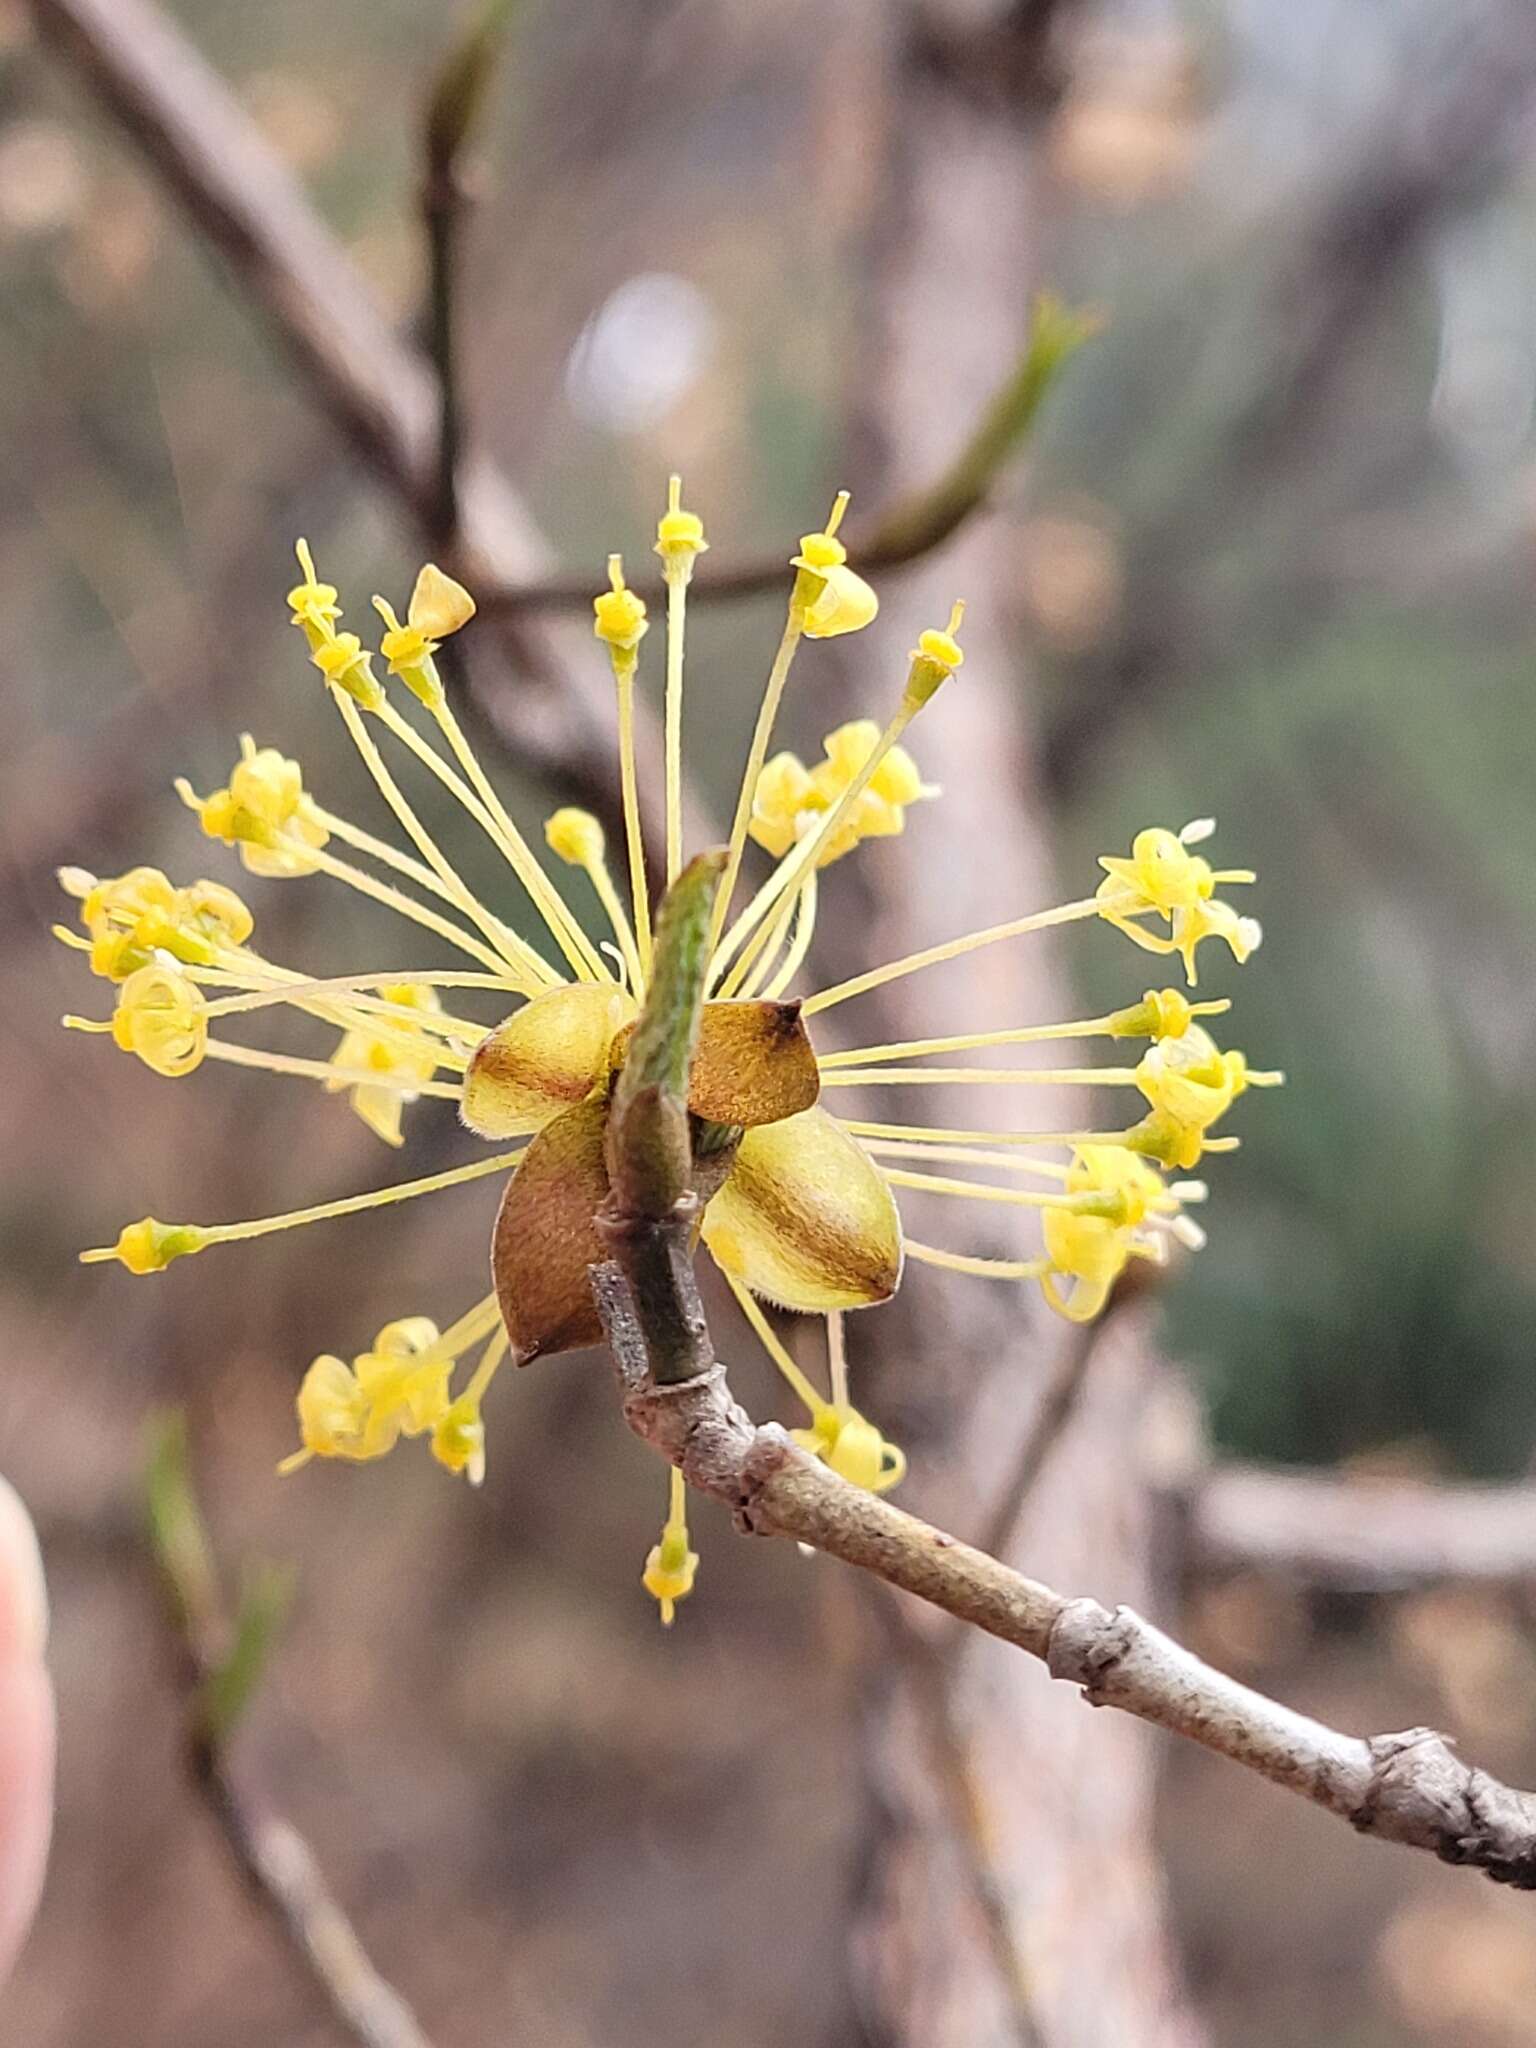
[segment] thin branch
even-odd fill
[[[1536,1581],[1536,1482],[1460,1486],[1220,1464],[1194,1482],[1187,1499],[1190,1568],[1205,1575],[1247,1569],[1290,1576],[1316,1586],[1344,1591],[1387,1593],[1447,1582],[1496,1586]]]
[[[152,1549],[170,1622],[186,1710],[184,1751],[189,1780],[218,1825],[231,1858],[254,1900],[270,1915],[348,2038],[363,2048],[431,2048],[431,2042],[400,1995],[376,1970],[303,1837],[253,1790],[229,1755],[230,1737],[259,1680],[286,1595],[284,1580],[268,1572],[249,1579],[233,1620],[224,1610],[216,1567],[188,1472],[184,1419],[168,1417],[157,1433],[147,1479]]]
[[[457,320],[460,291],[459,261],[465,217],[471,197],[464,161],[517,0],[482,0],[467,29],[454,43],[429,95],[422,134],[423,172],[421,203],[427,249],[429,350],[438,389],[438,430],[434,524],[436,545],[451,554],[459,545],[461,524],[458,476],[463,455],[464,427]]]
[[[943,544],[988,503],[1004,469],[1026,439],[1060,370],[1101,324],[1096,314],[1071,309],[1044,293],[1036,303],[1030,331],[1017,360],[947,470],[930,485],[900,501],[866,524],[855,523],[844,537],[861,573],[870,575],[912,564]],[[696,598],[742,599],[783,589],[787,566],[782,555],[712,568],[702,565],[691,588]],[[579,580],[557,578],[487,593],[487,604],[494,610],[519,612],[535,609],[580,608],[590,602],[591,590]],[[665,588],[658,583],[636,585],[649,604],[660,604]]]
[[[594,1270],[596,1296],[620,1372],[626,1420],[641,1439],[682,1469],[690,1484],[730,1505],[742,1532],[787,1536],[841,1559],[1044,1661],[1052,1675],[1079,1686],[1090,1705],[1110,1705],[1192,1740],[1349,1821],[1358,1831],[1474,1866],[1517,1888],[1536,1889],[1536,1795],[1510,1788],[1458,1759],[1444,1736],[1423,1728],[1369,1737],[1348,1736],[1242,1685],[1199,1660],[1132,1610],[1063,1595],[875,1496],[854,1488],[797,1447],[777,1424],[754,1425],[733,1400],[719,1364],[689,1382],[660,1387],[649,1380],[646,1344],[624,1273],[611,1263]]]
[[[438,385],[426,357],[395,334],[353,262],[230,89],[153,0],[30,0],[39,31],[64,55],[228,267],[247,299],[266,317],[326,415],[375,473],[430,546],[437,546],[440,422]],[[607,679],[577,626],[505,616],[494,625],[520,678],[517,689],[480,690],[481,702],[503,741],[527,764],[576,790],[598,814],[613,819],[612,718]],[[547,574],[551,551],[519,496],[484,454],[470,447],[455,466],[462,539],[444,564],[478,594]]]

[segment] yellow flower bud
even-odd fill
[[[605,835],[597,818],[587,811],[573,807],[565,807],[552,814],[544,825],[545,838],[552,851],[563,861],[578,868],[591,869],[603,861],[605,850]]]
[[[177,1258],[199,1252],[208,1241],[207,1233],[194,1225],[161,1223],[152,1217],[146,1217],[123,1228],[114,1246],[81,1254],[82,1263],[93,1263],[116,1259],[130,1272],[139,1276],[161,1271]]]
[[[1232,1007],[1229,999],[1192,1004],[1178,989],[1164,988],[1160,990],[1147,990],[1139,1003],[1110,1014],[1109,1035],[1119,1038],[1144,1037],[1157,1040],[1182,1036],[1198,1016],[1221,1014]]]
[[[204,1059],[207,1041],[206,1000],[197,986],[167,966],[150,965],[134,971],[122,985],[112,1023],[113,1040],[123,1050],[133,1052],[157,1073],[174,1078],[192,1072]]]
[[[432,563],[426,563],[418,574],[408,606],[408,626],[435,643],[461,630],[474,616],[477,606],[467,589]]]
[[[269,878],[291,877],[314,872],[313,850],[324,847],[330,836],[304,786],[300,764],[271,747],[257,748],[250,734],[242,734],[240,759],[231,772],[228,785],[199,801],[183,782],[177,787],[194,810],[206,835],[237,847],[243,865],[251,872]],[[224,896],[243,911],[238,899],[225,890]],[[211,891],[216,885],[197,885]]]

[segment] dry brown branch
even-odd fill
[[[440,513],[439,392],[428,361],[392,330],[350,258],[229,88],[152,0],[31,0],[39,30],[65,56],[223,259],[245,296],[265,315],[324,412],[387,488],[428,546],[437,546]],[[531,768],[576,789],[601,815],[614,816],[610,705],[605,674],[575,621],[549,624],[507,617],[495,627],[518,674],[517,687],[478,693],[502,740]],[[466,445],[457,473],[462,539],[446,564],[476,591],[529,581],[549,572],[550,551],[518,494],[483,455]]]
[[[189,1781],[215,1820],[234,1864],[254,1900],[268,1913],[349,2039],[363,2048],[433,2048],[408,2005],[375,1968],[303,1836],[273,1810],[230,1754],[230,1735],[260,1677],[272,1628],[285,1595],[270,1574],[251,1578],[235,1620],[225,1611],[217,1572],[187,1468],[184,1422],[172,1415],[158,1431],[147,1480],[152,1552],[157,1565],[185,1707],[184,1751]]]
[[[1457,1758],[1446,1737],[1424,1728],[1367,1737],[1344,1734],[1262,1695],[1208,1666],[1130,1609],[1062,1595],[880,1499],[854,1489],[798,1448],[776,1424],[754,1425],[731,1397],[721,1365],[680,1385],[658,1386],[649,1381],[645,1343],[623,1274],[611,1265],[597,1275],[598,1296],[622,1375],[625,1418],[637,1435],[682,1469],[690,1484],[730,1505],[743,1532],[783,1535],[823,1550],[1044,1661],[1053,1676],[1078,1685],[1091,1705],[1111,1705],[1196,1742],[1349,1821],[1359,1832],[1432,1852],[1447,1862],[1474,1865],[1517,1888],[1536,1888],[1536,1795],[1510,1788]]]
[[[1197,1479],[1188,1498],[1190,1568],[1207,1574],[1246,1569],[1290,1576],[1315,1586],[1344,1591],[1389,1592],[1438,1583],[1511,1584],[1536,1579],[1536,1484],[1462,1485],[1350,1477],[1332,1474],[1220,1464]]]

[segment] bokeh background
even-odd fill
[[[641,556],[667,469],[681,467],[725,559],[779,549],[859,466],[892,135],[935,85],[1028,152],[1031,236],[982,277],[942,149],[917,157],[933,267],[900,312],[928,338],[936,417],[966,308],[994,289],[999,318],[1040,283],[1105,313],[984,512],[1005,673],[1032,731],[1027,821],[1068,895],[1142,822],[1216,813],[1224,852],[1257,865],[1267,945],[1241,977],[1241,1042],[1292,1077],[1213,1175],[1212,1243],[1162,1293],[1159,1342],[1197,1397],[1214,1455],[1409,1479],[1520,1481],[1536,1440],[1533,1125],[1536,725],[1530,585],[1536,549],[1536,38],[1522,0],[1451,10],[1423,0],[874,7],[528,0],[486,104],[460,298],[467,416],[548,534],[560,569],[592,575],[611,545]],[[409,1311],[448,1320],[478,1282],[489,1206],[481,1193],[187,1264],[154,1283],[72,1262],[133,1215],[234,1217],[338,1193],[392,1169],[369,1132],[303,1084],[218,1070],[174,1086],[56,1023],[91,1000],[75,960],[49,938],[59,861],[239,878],[168,792],[223,781],[241,729],[298,756],[337,810],[370,803],[282,612],[297,531],[353,600],[407,590],[424,542],[138,154],[19,5],[0,14],[0,808],[6,1029],[0,1037],[0,1461],[36,1507],[53,1571],[65,1758],[57,1861],[38,1934],[0,2013],[25,2048],[190,2048],[337,2038],[237,1883],[178,1767],[176,1682],[137,1528],[145,1418],[184,1403],[220,1549],[293,1559],[301,1590],[249,1739],[384,1963],[441,2045],[901,2040],[860,1994],[856,1902],[870,1842],[861,1711],[882,1651],[834,1571],[740,1543],[707,1511],[702,1589],[669,1639],[633,1583],[660,1512],[659,1476],[618,1425],[600,1363],[549,1366],[498,1390],[488,1485],[473,1497],[417,1458],[275,1482],[303,1364]],[[1188,2031],[1224,2048],[1511,2048],[1530,2041],[1536,1974],[1528,1904],[1348,1833],[1217,1763],[1157,1746],[1162,1789],[1152,1817]],[[1491,1768],[1536,1774],[1536,1630],[1520,1563],[1474,1584],[1320,1591],[1301,1573],[1169,1568],[1165,1612],[1194,1645],[1259,1684],[1352,1727],[1446,1724]],[[172,17],[235,92],[403,335],[422,331],[419,123],[426,86],[468,13],[396,0],[181,0]],[[725,802],[775,631],[776,600],[697,609],[691,635],[693,765],[707,799]],[[265,944],[317,969],[389,955],[390,928],[314,883],[250,885]],[[1057,956],[1090,1011],[1126,999],[1124,955],[1089,931]],[[563,793],[479,717],[503,787],[534,818]],[[487,636],[469,650],[486,704],[524,686]],[[411,1162],[425,1172],[463,1149],[423,1105]],[[1149,2041],[1078,2016],[1043,2045]],[[949,858],[940,805],[912,823],[930,869]],[[790,736],[805,750],[830,722],[806,693]],[[897,623],[869,659],[901,662]]]

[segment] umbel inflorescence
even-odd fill
[[[210,1059],[309,1080],[338,1093],[386,1144],[402,1145],[404,1109],[422,1100],[447,1103],[490,1149],[457,1168],[281,1215],[226,1224],[132,1222],[111,1246],[82,1254],[146,1275],[203,1249],[383,1207],[484,1177],[503,1183],[492,1243],[492,1290],[444,1329],[420,1314],[389,1321],[350,1363],[329,1354],[312,1361],[296,1400],[302,1446],[285,1464],[380,1458],[405,1437],[425,1437],[439,1463],[478,1482],[485,1468],[482,1402],[499,1367],[590,1345],[600,1337],[588,1270],[604,1253],[593,1222],[608,1196],[604,1123],[652,964],[652,896],[681,870],[683,657],[687,586],[706,537],[674,478],[656,539],[666,578],[664,877],[650,874],[639,821],[634,701],[647,610],[612,556],[594,627],[612,660],[626,847],[616,879],[596,817],[567,807],[544,822],[545,860],[508,812],[462,731],[433,655],[474,613],[471,595],[431,564],[420,572],[403,621],[381,597],[378,654],[340,626],[339,600],[301,541],[291,615],[398,832],[381,838],[328,808],[306,786],[298,763],[245,737],[226,786],[202,797],[177,784],[202,828],[261,878],[328,877],[387,907],[456,954],[460,963],[316,974],[273,961],[252,944],[253,914],[229,887],[140,867],[111,879],[64,870],[84,931],[55,928],[118,993],[111,1018],[65,1022],[110,1037],[163,1076],[183,1077]],[[1217,1046],[1200,1020],[1229,1007],[1162,987],[1109,1014],[817,1053],[815,1019],[876,989],[993,945],[1079,919],[1101,919],[1149,954],[1178,956],[1193,987],[1199,945],[1213,937],[1244,961],[1261,933],[1216,892],[1254,880],[1251,871],[1214,869],[1198,848],[1213,824],[1142,830],[1087,897],[990,926],[796,996],[814,934],[822,872],[867,841],[903,832],[910,807],[936,797],[902,743],[907,728],[962,667],[959,603],[945,626],[921,634],[890,717],[839,726],[814,767],[770,746],[799,643],[859,631],[878,607],[837,537],[847,494],[794,554],[787,617],[749,745],[712,921],[705,1005],[690,1086],[703,1243],[807,1418],[799,1440],[850,1482],[881,1492],[903,1476],[904,1457],[850,1401],[841,1317],[894,1295],[907,1263],[1041,1289],[1052,1309],[1077,1322],[1097,1315],[1127,1264],[1203,1242],[1187,1206],[1206,1197],[1202,1181],[1177,1177],[1238,1140],[1211,1132],[1246,1087],[1280,1080]],[[981,1088],[1031,1079],[1128,1092],[1140,1111],[1119,1129],[1028,1132],[843,1116],[841,1090]],[[915,1239],[903,1229],[898,1192],[1038,1211],[1042,1242],[1036,1255],[1006,1260]],[[447,789],[506,864],[507,900],[480,901],[422,820],[396,767]],[[976,1050],[1095,1038],[1146,1044],[1135,1065],[1000,1070],[941,1062]],[[668,1516],[643,1578],[667,1621],[694,1580],[681,1477],[673,1472]],[[268,1049],[228,1035],[285,1008],[333,1033],[329,1058]],[[825,1318],[829,1364],[825,1391],[795,1362],[762,1302]],[[558,885],[562,866],[589,878],[608,930],[587,932]],[[736,904],[749,841],[771,862],[757,889]],[[536,946],[507,921],[515,905],[543,926]],[[455,1011],[479,1002],[507,1013],[493,1028]]]

